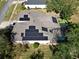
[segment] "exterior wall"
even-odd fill
[[[32,44],[36,42],[40,43],[41,44],[49,44],[51,42],[47,40],[48,41],[34,41],[30,40],[32,41],[17,41],[14,43],[19,43],[23,44],[27,43]]]
[[[29,8],[27,7],[32,8],[46,8],[46,5],[25,5],[26,8]]]
[[[27,41],[31,44],[32,44],[36,42],[40,43],[41,44],[48,44],[50,42],[48,41]]]

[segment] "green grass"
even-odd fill
[[[13,59],[30,59],[30,57],[33,52],[38,50],[39,48],[44,54],[44,59],[52,59],[52,55],[48,45],[41,45],[37,48],[36,49],[32,46],[34,45],[29,45],[30,48],[28,49],[26,49],[22,46],[18,46],[20,47],[16,46],[14,49],[12,55],[13,55]]]
[[[26,10],[26,9],[23,5],[19,4],[18,5],[16,9],[17,12],[18,10],[18,12]]]
[[[4,20],[4,21],[8,21],[11,15],[15,5],[11,5],[5,15]]]
[[[18,18],[19,13],[20,13],[27,10],[25,7],[20,4],[18,4],[15,11],[13,15],[12,20],[16,20],[17,16]]]
[[[2,8],[7,1],[5,0],[0,0],[0,10],[2,10]]]
[[[37,42],[36,41],[33,45],[34,48],[38,48],[40,44]]]

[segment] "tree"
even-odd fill
[[[67,20],[69,20],[71,15],[73,14],[73,10],[70,5],[66,5],[65,8],[64,6],[60,13],[60,18]]]
[[[44,55],[44,54],[41,50],[37,50],[37,52],[31,53],[33,54],[29,57],[32,59],[43,59]]]
[[[10,54],[11,50],[10,52],[11,48],[10,41],[9,42],[10,37],[10,33],[11,33],[8,28],[4,28],[6,29],[0,29],[0,48],[1,58],[4,59],[10,59],[11,58]]]
[[[55,11],[56,13],[60,13],[60,17],[66,20],[68,20],[69,19],[71,15],[73,15],[76,10],[76,9],[79,5],[79,1],[77,0],[49,0],[51,1],[48,0],[47,5],[47,10],[50,11]]]
[[[53,55],[53,59],[78,59],[79,57],[79,24],[71,24],[73,25],[69,25],[70,29],[69,27],[70,31],[65,33],[65,35],[67,38],[67,42],[61,43],[60,42],[58,46],[56,46],[55,51],[55,53]],[[50,49],[54,52],[54,48]]]
[[[73,28],[71,28],[71,31],[67,33],[66,34],[67,37],[69,42],[70,49],[70,53],[73,58],[79,58],[78,56],[79,54],[79,24],[73,24]]]

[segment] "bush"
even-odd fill
[[[11,59],[11,53],[12,45],[10,41],[11,36],[10,38],[11,32],[9,29],[10,28],[3,28],[5,29],[0,29],[0,59]]]
[[[24,6],[21,7],[23,11],[24,10],[27,8]]]
[[[30,48],[28,44],[26,44],[23,46],[27,49],[29,49]]]
[[[36,41],[33,45],[34,48],[38,48],[39,47],[39,43],[37,42]]]
[[[55,11],[56,13],[60,13],[60,16],[62,19],[69,20],[72,15],[76,12],[76,8],[78,7],[79,1],[77,0],[48,0],[47,5],[47,11]]]
[[[37,50],[35,53],[34,51],[30,57],[32,59],[44,59],[44,54],[41,50]]]

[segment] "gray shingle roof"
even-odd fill
[[[27,4],[30,5],[30,4],[33,5],[37,5],[35,4],[39,5],[42,4],[46,4],[46,0],[27,0]]]

